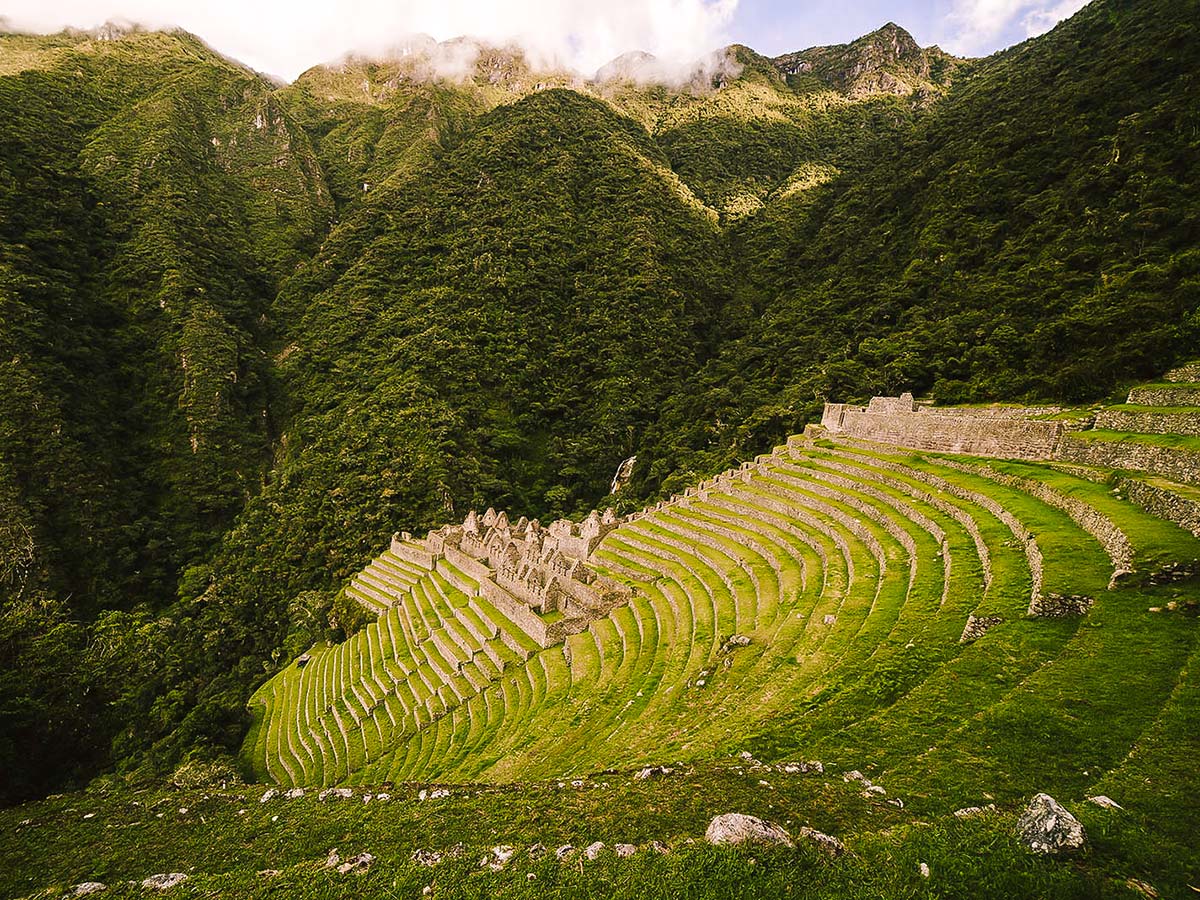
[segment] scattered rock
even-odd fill
[[[637,850],[637,846],[626,843],[619,843],[615,845],[614,850],[617,856],[621,858],[627,858],[635,854]]]
[[[535,881],[537,877],[536,873],[532,872],[528,872],[526,876],[528,882]]]
[[[930,868],[926,862],[920,862],[918,868],[918,872],[922,878],[929,879],[931,874]]]
[[[349,799],[353,797],[353,790],[348,788],[328,788],[318,793],[318,800],[322,802]]]
[[[380,793],[376,794],[375,798],[377,802],[386,802],[390,801],[391,797],[390,793]]]
[[[971,818],[994,812],[996,808],[994,804],[990,803],[985,806],[972,806],[959,809],[954,811],[953,815],[958,818],[963,819]]]
[[[710,823],[705,833],[705,839],[710,843],[716,845],[730,844],[735,845],[745,843],[776,844],[790,847],[794,845],[789,834],[779,825],[765,821],[756,817],[737,813],[729,813],[715,817]]]
[[[274,788],[270,788],[263,793],[260,799],[260,803],[266,803],[278,797],[280,792]]]
[[[1061,857],[1078,854],[1086,848],[1087,840],[1082,824],[1068,811],[1047,794],[1038,793],[1017,822],[1017,836],[1023,846],[1032,853]]]
[[[575,779],[570,782],[571,786],[575,788],[582,788],[584,785],[584,781],[581,779]]]
[[[107,885],[102,882],[85,882],[77,884],[73,887],[71,896],[77,897],[84,896],[100,892],[107,889]]]
[[[747,646],[751,643],[751,639],[746,635],[735,634],[725,641],[721,648],[721,653],[726,654],[737,648]]]
[[[531,860],[537,860],[542,858],[546,852],[546,848],[540,843],[536,843],[528,848],[527,854]]]
[[[293,788],[285,792],[284,797],[289,800],[300,799],[306,794],[303,788]]]
[[[188,879],[188,875],[184,873],[169,873],[152,875],[142,881],[141,886],[145,889],[164,891],[175,887]]]
[[[498,871],[504,868],[516,852],[513,847],[505,845],[499,845],[492,848],[491,853],[491,858],[485,857],[484,864],[494,871]]]
[[[1091,802],[1096,805],[1106,809],[1118,810],[1122,810],[1123,807],[1110,798],[1104,795],[1097,795],[1086,798]]]
[[[585,848],[584,853],[585,857],[589,860],[595,860],[606,846],[603,842],[597,841]]]
[[[426,849],[417,849],[411,854],[411,859],[421,865],[429,867],[438,864],[442,859],[442,855],[440,852]]]
[[[805,761],[807,762],[789,763],[780,764],[776,766],[776,770],[788,774],[824,774],[824,768],[823,763],[819,761]]]
[[[638,771],[634,776],[634,780],[650,780],[665,777],[673,773],[673,769],[662,766],[649,766]]]
[[[338,850],[335,848],[329,852],[325,863],[325,867],[330,868],[334,868],[340,864],[341,860]]]
[[[837,616],[830,614],[826,614],[823,618],[823,624],[827,626],[831,626],[835,624],[837,620]]]
[[[568,843],[557,848],[555,852],[556,859],[560,861],[574,851],[574,847]]]
[[[341,864],[336,867],[338,873],[343,875],[350,874],[363,874],[368,871],[375,858],[369,853],[360,853]]]
[[[655,840],[646,845],[647,849],[662,855],[666,855],[670,852],[668,846],[661,841]]]
[[[281,874],[281,870],[275,869],[265,869],[263,870],[259,870],[256,874],[260,877],[271,878],[279,876]]]
[[[799,829],[797,836],[815,844],[820,851],[827,856],[834,858],[844,853],[846,849],[843,843],[835,837],[805,826]]]
[[[970,614],[958,643],[971,643],[984,635],[987,631],[1003,622],[1003,617],[997,615],[976,617]]]
[[[449,797],[451,792],[447,789],[434,789],[429,794],[429,799],[439,799]]]

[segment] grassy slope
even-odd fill
[[[685,769],[659,781],[632,781],[630,772],[603,773],[582,780],[579,786],[549,782],[504,786],[452,786],[450,798],[420,801],[416,795],[429,785],[399,785],[388,802],[319,802],[311,791],[302,799],[259,802],[261,791],[251,788],[166,789],[70,795],[0,812],[0,896],[56,897],[73,882],[138,880],[159,872],[183,871],[191,877],[172,896],[304,897],[379,896],[416,897],[430,884],[438,897],[795,897],[799,898],[1056,897],[1135,896],[1121,885],[1129,874],[1144,874],[1108,840],[1077,866],[1035,859],[1020,852],[1011,834],[1016,812],[1009,807],[976,820],[916,816],[879,798],[867,799],[837,775],[786,775],[736,758]],[[741,852],[695,844],[712,816],[732,809],[759,815],[797,830],[803,823],[843,838],[851,853],[829,862],[811,849]],[[582,860],[578,851],[560,864],[552,852],[563,843],[582,848],[594,841],[641,845],[635,857],[618,860],[609,849],[594,862]],[[323,866],[335,846],[343,859],[364,851],[378,857],[367,876],[340,876]],[[1121,818],[1086,804],[1071,805],[1098,836]],[[426,869],[409,859],[416,849],[447,851],[462,842],[462,855]],[[502,872],[479,865],[496,845],[512,845],[520,852]],[[104,896],[142,896],[141,889],[115,885]],[[530,860],[525,850],[537,842],[551,851],[540,861]],[[655,839],[671,848],[667,856],[645,849]],[[1128,821],[1121,827],[1145,840],[1145,832]],[[917,871],[922,861],[932,869],[928,882]]]

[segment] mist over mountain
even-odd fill
[[[5,802],[82,781],[103,770],[156,771],[236,751],[248,726],[245,703],[254,686],[321,636],[354,629],[354,611],[331,606],[339,588],[395,531],[427,529],[489,505],[547,519],[612,504],[624,512],[769,447],[816,417],[823,402],[912,389],[949,402],[1093,400],[1191,357],[1200,343],[1200,143],[1198,5],[1191,0],[1097,0],[1051,32],[980,61],[921,46],[894,23],[843,46],[807,48],[771,59],[737,44],[689,65],[644,53],[619,56],[586,76],[509,46],[427,39],[313,68],[284,85],[218,54],[187,32],[131,29],[0,35],[0,543],[0,755]],[[636,454],[630,485],[609,497],[613,471]]]

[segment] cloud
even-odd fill
[[[1089,0],[991,0],[954,0],[947,21],[947,30],[942,42],[946,49],[962,55],[978,55],[989,52],[993,48],[1044,33],[1085,6]]]
[[[153,28],[178,26],[198,35],[216,49],[262,71],[290,79],[312,65],[338,58],[349,51],[371,54],[390,52],[410,35],[424,33],[442,41],[465,34],[493,44],[518,43],[540,64],[555,63],[588,74],[625,51],[644,50],[674,65],[690,62],[723,43],[739,0],[605,0],[591,3],[578,0],[350,0],[344,3],[310,0],[208,0],[202,4],[183,0],[7,0],[5,14],[15,28],[47,32],[67,27],[93,28],[109,20],[128,20]]]

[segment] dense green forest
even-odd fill
[[[395,530],[421,530],[487,504],[546,519],[613,502],[629,508],[774,443],[813,418],[823,402],[909,388],[943,400],[1090,399],[1164,370],[1200,346],[1200,25],[1195,0],[1098,0],[1049,34],[977,62],[923,49],[893,25],[852,44],[769,59],[737,46],[678,86],[532,72],[519,54],[483,49],[472,78],[430,79],[415,57],[317,67],[284,87],[225,59],[181,31],[0,36],[0,500],[0,802],[35,795],[108,769],[161,772],[190,756],[220,757],[240,745],[252,688],[317,637],[353,626],[331,604],[336,590]],[[613,470],[636,453],[633,484],[608,498]]]

